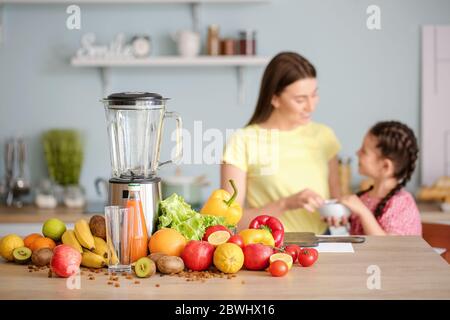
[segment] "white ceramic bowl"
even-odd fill
[[[334,217],[338,218],[349,217],[351,213],[349,209],[345,206],[342,204],[337,202],[337,200],[327,200],[323,206],[322,206],[318,209],[322,217]]]
[[[442,203],[441,204],[441,210],[444,212],[450,212],[450,203],[444,202]]]

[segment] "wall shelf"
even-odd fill
[[[110,83],[110,69],[114,67],[232,67],[236,68],[238,87],[238,101],[242,104],[245,99],[244,94],[244,79],[243,68],[254,66],[264,66],[270,59],[266,57],[244,56],[221,56],[217,57],[205,56],[201,56],[193,58],[183,58],[175,56],[167,56],[163,57],[153,57],[145,59],[103,59],[83,58],[75,57],[71,59],[71,65],[75,67],[85,67],[98,68],[100,75],[104,94],[109,93]],[[199,31],[199,8],[201,4],[260,4],[269,3],[273,0],[76,0],[0,0],[0,43],[2,42],[2,38],[4,27],[2,20],[3,9],[5,5],[15,4],[19,5],[36,4],[48,5],[55,4],[64,4],[69,5],[74,3],[79,5],[96,4],[119,4],[123,5],[142,4],[159,4],[163,5],[180,4],[186,4],[190,6],[192,19],[193,31]]]
[[[98,68],[102,85],[103,95],[105,96],[110,93],[110,69],[118,67],[235,67],[238,87],[238,101],[242,105],[245,99],[245,84],[243,70],[246,67],[265,66],[268,62],[270,57],[248,56],[201,56],[189,58],[185,58],[177,56],[163,56],[159,57],[153,57],[142,59],[131,58],[115,59],[83,58],[75,57],[71,59],[71,65],[75,67],[83,67]]]

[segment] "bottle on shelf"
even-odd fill
[[[220,53],[220,45],[219,30],[219,26],[215,24],[208,26],[207,50],[207,54],[213,56],[218,56]]]
[[[256,55],[256,31],[254,30],[241,30],[239,33],[239,54],[242,55]]]

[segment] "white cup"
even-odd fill
[[[200,51],[200,34],[189,30],[181,30],[176,32],[176,33],[172,35],[173,40],[177,43],[178,52],[180,56],[185,57],[194,57],[198,55]]]

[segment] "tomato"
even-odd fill
[[[242,249],[244,248],[244,243],[243,238],[239,235],[234,235],[230,237],[230,239],[226,242],[231,243],[233,243],[237,245]]]
[[[287,245],[285,248],[285,252],[291,255],[293,259],[294,263],[296,261],[299,253],[301,249],[298,245],[294,245],[295,244],[291,245]]]
[[[270,264],[269,269],[270,274],[275,277],[281,277],[287,274],[289,269],[287,264],[284,261],[280,260],[276,260]]]
[[[299,264],[303,266],[303,267],[307,267],[311,266],[315,263],[318,258],[318,252],[316,249],[312,248],[302,248],[300,252],[299,251],[298,260]]]

